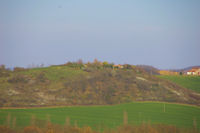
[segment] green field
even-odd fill
[[[181,76],[177,75],[179,76],[175,75],[159,75],[158,77],[169,80],[178,84],[184,87],[195,91],[200,93],[200,76]]]
[[[16,126],[26,126],[30,124],[30,120],[34,115],[38,119],[40,119],[40,124],[46,123],[47,117],[53,123],[60,124],[64,124],[67,117],[70,118],[71,125],[76,121],[77,125],[80,126],[88,125],[94,128],[99,127],[115,127],[123,123],[123,115],[126,110],[128,117],[128,122],[131,123],[138,124],[142,122],[161,123],[175,125],[179,127],[192,127],[195,120],[196,124],[197,122],[197,127],[200,127],[200,109],[199,107],[183,105],[175,104],[164,103],[154,102],[134,102],[134,103],[114,105],[110,106],[88,106],[66,107],[49,108],[15,109],[0,109],[0,125],[8,123],[12,123],[13,118],[16,118]],[[163,110],[165,105],[165,111]]]
[[[36,76],[42,72],[46,73],[45,74],[45,77],[50,80],[53,81],[58,81],[63,79],[61,78],[66,78],[70,77],[71,78],[76,77],[76,75],[85,74],[85,72],[81,70],[77,69],[78,70],[75,70],[69,67],[65,66],[52,66],[48,67],[38,68],[33,68],[28,70],[19,72],[19,73],[31,76]]]

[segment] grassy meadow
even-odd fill
[[[182,75],[184,76],[176,75],[159,75],[158,77],[169,80],[178,84],[184,87],[195,91],[200,93],[200,76],[188,76]]]
[[[26,71],[22,71],[18,72],[18,73],[30,76],[38,76],[41,72],[44,73],[45,73],[45,78],[47,78],[49,80],[54,81],[58,81],[63,79],[64,78],[70,78],[68,77],[72,78],[78,75],[82,74],[86,74],[85,72],[80,69],[77,69],[75,70],[69,67],[65,66],[52,66],[48,67],[34,68],[33,68]]]
[[[40,108],[18,109],[0,109],[0,125],[8,125],[11,127],[22,127],[27,126],[34,122],[35,125],[43,126],[48,121],[53,122],[51,123],[62,125],[66,124],[66,120],[72,124],[70,125],[78,125],[79,127],[88,126],[92,127],[93,129],[100,128],[106,128],[104,127],[113,128],[122,125],[124,121],[124,117],[126,117],[126,121],[130,124],[139,124],[144,122],[148,123],[157,124],[163,124],[174,125],[178,127],[188,128],[192,128],[195,122],[197,127],[200,127],[200,108],[195,106],[184,105],[154,102],[135,102],[133,103],[123,104],[108,106],[82,106],[64,107]]]

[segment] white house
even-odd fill
[[[193,68],[185,73],[187,73],[187,75],[200,75],[200,68]]]

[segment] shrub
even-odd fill
[[[29,127],[25,127],[23,131],[23,133],[42,133],[42,130],[39,128],[35,126],[27,126]]]
[[[11,83],[27,83],[28,81],[27,77],[26,76],[21,74],[18,74],[13,77],[8,79],[8,82]]]
[[[20,72],[26,70],[25,68],[21,67],[15,67],[14,70],[14,72]]]
[[[0,125],[0,133],[14,133],[14,131],[10,129],[10,128],[6,126]]]

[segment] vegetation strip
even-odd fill
[[[55,124],[59,124],[61,125],[65,124],[65,121],[68,117],[70,120],[70,124],[74,126],[74,123],[81,127],[86,125],[91,127],[95,129],[99,125],[106,127],[113,128],[122,124],[123,124],[123,118],[124,112],[127,112],[127,120],[129,124],[140,124],[144,122],[168,124],[173,125],[180,127],[184,127],[189,128],[193,127],[194,121],[197,125],[198,128],[200,123],[200,111],[199,107],[195,107],[191,106],[175,104],[152,102],[133,102],[135,103],[124,104],[109,106],[89,106],[83,107],[85,106],[67,107],[48,108],[16,109],[0,109],[0,125],[4,125],[10,121],[10,125],[15,118],[16,126],[22,126],[20,127],[28,126],[31,122],[33,116],[37,124],[44,123],[48,120]]]

